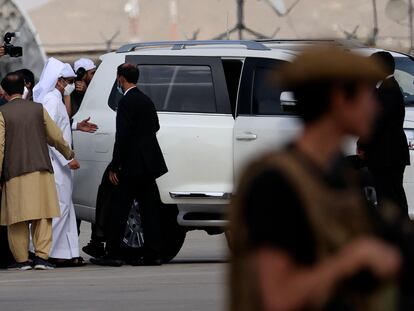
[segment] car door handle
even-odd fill
[[[236,139],[240,141],[252,141],[257,139],[257,135],[256,134],[245,132],[247,133],[240,134],[236,136]]]

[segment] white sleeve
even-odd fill
[[[46,96],[46,97],[43,102],[43,106],[46,111],[47,111],[49,115],[56,124],[58,125],[59,121],[58,108],[56,101],[53,98]]]
[[[62,130],[59,110],[59,106],[57,106],[61,103],[55,101],[54,98],[45,98],[43,105],[46,110],[49,114],[52,119],[61,130]],[[55,159],[63,166],[65,166],[73,160],[66,160],[64,156],[56,149],[54,147],[50,147],[53,159]]]
[[[73,121],[72,124],[72,129],[73,131],[77,131],[77,128],[78,122]]]
[[[73,159],[69,160],[66,160],[64,156],[56,149],[54,147],[50,147],[50,149],[52,153],[53,158],[57,160],[62,166],[65,166],[69,164]]]

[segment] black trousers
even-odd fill
[[[105,242],[107,235],[107,225],[111,223],[110,212],[111,214],[111,208],[114,204],[119,205],[119,187],[115,186],[110,182],[109,178],[109,174],[110,168],[108,166],[103,175],[101,183],[98,189],[96,204],[95,217],[95,224],[91,224],[91,241],[96,243]]]
[[[405,166],[395,166],[397,167],[369,168],[369,170],[373,176],[378,198],[379,203],[385,199],[393,201],[396,205],[400,207],[402,212],[408,215],[408,205],[406,195],[403,186],[403,179],[405,168]]]
[[[0,269],[3,268],[7,268],[7,266],[13,263],[14,259],[9,247],[8,238],[7,227],[5,226],[0,226]]]
[[[155,180],[150,178],[135,177],[137,178],[122,178],[119,185],[119,204],[114,204],[111,206],[110,217],[111,221],[108,225],[108,232],[106,248],[107,252],[114,257],[119,257],[122,252],[122,242],[125,232],[126,223],[131,209],[134,198],[137,199],[139,205],[143,227],[144,235],[144,245],[143,256],[149,259],[160,257],[162,244],[161,219],[161,201],[158,187]]]

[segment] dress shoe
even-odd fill
[[[104,256],[97,258],[91,258],[90,261],[93,264],[102,266],[121,267],[124,263],[124,261],[120,259],[115,258],[108,255],[104,255]]]
[[[100,242],[90,241],[87,245],[82,248],[83,252],[84,252],[90,256],[96,258],[98,258],[104,256],[105,254],[104,244]]]
[[[140,258],[142,259],[128,260],[126,263],[132,266],[161,266],[163,263],[162,259],[158,258],[154,259],[150,259]]]

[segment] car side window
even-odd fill
[[[276,68],[262,67],[256,67],[254,74],[253,90],[252,99],[252,111],[254,115],[275,115],[294,114],[294,106],[290,105],[282,105],[280,98],[281,94],[283,90],[280,89],[275,81]]]
[[[213,82],[212,71],[209,66],[183,65],[139,65],[140,75],[138,83],[139,89],[147,95],[153,101],[157,111],[176,112],[213,113],[217,112],[215,91]],[[116,85],[114,85],[109,101],[109,105],[113,110],[116,105],[114,103],[117,99]]]
[[[281,113],[280,102],[280,95],[281,93],[279,88],[275,87],[275,83],[271,83],[271,77],[273,70],[269,68],[264,68],[256,67],[254,74],[254,81],[252,101],[253,107],[253,114],[262,115],[272,115]]]
[[[406,106],[414,106],[414,60],[410,57],[395,57],[396,66],[395,73],[395,78],[399,84],[400,87],[403,94]]]
[[[284,91],[286,91],[279,86],[275,78],[281,65],[285,62],[281,60],[271,59],[249,58],[245,60],[239,92],[237,111],[237,116],[245,116],[254,115],[258,116],[287,115],[295,115],[296,105],[292,102],[281,102],[281,96]]]

